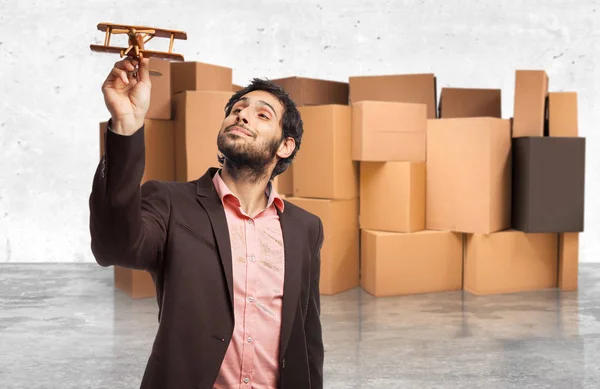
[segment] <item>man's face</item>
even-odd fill
[[[224,120],[218,135],[217,144],[219,151],[227,158],[227,163],[232,165],[239,170],[246,171],[256,176],[264,175],[270,167],[275,165],[277,160],[276,155],[284,159],[292,153],[294,143],[292,138],[290,147],[290,141],[282,142],[282,130],[281,125],[284,108],[276,97],[265,91],[252,91],[243,96],[232,108],[230,113]]]

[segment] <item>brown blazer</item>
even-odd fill
[[[149,181],[140,186],[144,170],[145,152],[143,127],[131,136],[123,136],[107,131],[105,143],[105,153],[96,171],[90,198],[90,217],[91,247],[97,262],[102,266],[116,265],[149,271],[155,281],[159,311],[159,326],[141,385],[142,389],[211,389],[216,379],[234,329],[231,249],[225,211],[211,180],[217,169],[211,168],[199,180],[188,183]],[[280,389],[319,389],[323,387],[323,366],[324,354],[320,316],[320,251],[323,240],[322,222],[318,217],[286,201],[284,211],[279,214],[284,239],[285,269],[280,349]]]

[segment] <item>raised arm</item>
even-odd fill
[[[147,59],[143,59],[139,65],[138,78],[131,77],[138,61],[127,59],[116,63],[103,85],[104,99],[111,116],[105,139],[105,151],[95,173],[89,202],[90,218],[91,248],[97,262],[103,266],[118,265],[130,268],[152,270],[160,263],[166,238],[166,232],[170,209],[169,192],[165,185],[156,181],[149,181],[140,187],[144,171],[145,156],[144,135],[144,119],[149,106],[150,94],[150,83]]]

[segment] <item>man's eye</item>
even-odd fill
[[[234,109],[232,112],[235,114],[239,113],[240,111],[239,107],[238,109]]]
[[[265,118],[265,119],[269,119],[269,117],[267,115],[263,114],[259,114],[259,116]]]

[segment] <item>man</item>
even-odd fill
[[[270,180],[288,167],[300,145],[303,131],[301,118],[293,102],[283,90],[270,82],[255,79],[248,87],[234,94],[225,108],[226,114],[217,139],[222,169],[212,168],[196,181],[186,183],[150,181],[140,187],[144,169],[144,120],[150,101],[149,59],[126,59],[116,63],[103,85],[104,100],[111,115],[105,141],[105,153],[95,174],[90,200],[91,248],[100,266],[116,265],[149,271],[155,281],[159,311],[159,326],[141,385],[145,389],[216,388],[291,389],[322,388],[323,350],[319,297],[320,251],[323,240],[323,227],[319,218],[281,199]]]

